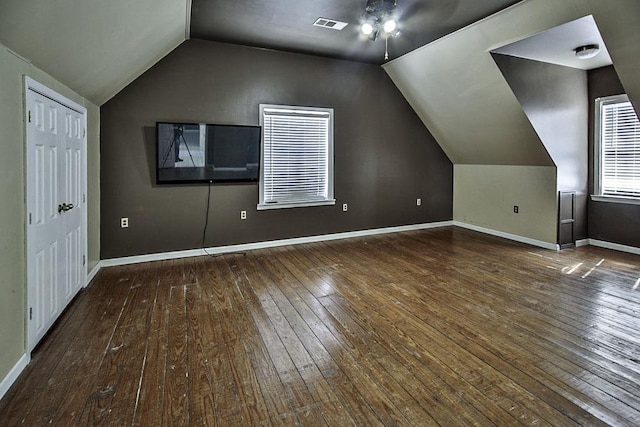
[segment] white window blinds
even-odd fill
[[[261,121],[263,136],[261,193],[259,208],[264,209],[282,207],[305,206],[334,203],[333,197],[332,162],[333,155],[332,148],[333,139],[332,110],[317,108],[261,105]]]
[[[640,197],[640,123],[633,107],[626,96],[610,97],[600,101],[600,194],[606,196],[633,197]]]

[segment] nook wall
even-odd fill
[[[493,56],[544,146],[555,164],[557,172],[557,191],[574,191],[576,195],[574,233],[576,240],[587,238],[587,182],[588,160],[588,102],[587,71],[498,54]]]
[[[454,221],[490,229],[552,244],[556,243],[557,218],[556,213],[556,167],[479,165],[454,165]],[[520,207],[517,214],[513,212],[513,205]]]

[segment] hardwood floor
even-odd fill
[[[527,246],[457,228],[438,229],[268,249],[214,257],[200,257],[103,269],[86,290],[82,291],[33,355],[32,362],[0,403],[1,426],[28,425],[340,425],[640,425],[640,257],[592,247],[565,250],[559,253]]]

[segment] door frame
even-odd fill
[[[24,166],[25,222],[25,285],[25,345],[27,353],[31,352],[37,343],[33,343],[33,332],[30,323],[30,309],[31,297],[28,292],[31,287],[30,280],[31,276],[30,271],[35,261],[29,256],[29,243],[30,227],[29,220],[33,207],[28,205],[30,190],[27,177],[34,171],[28,170],[28,139],[29,133],[28,129],[30,117],[27,102],[27,97],[30,90],[39,94],[80,114],[81,115],[82,135],[81,142],[84,148],[81,157],[81,192],[84,211],[81,217],[81,245],[83,253],[83,266],[80,279],[81,289],[87,286],[88,227],[87,184],[87,108],[71,100],[30,77],[24,76],[23,108],[24,112],[24,145],[25,149]]]

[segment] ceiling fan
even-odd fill
[[[362,34],[372,41],[376,41],[380,35],[385,38],[385,60],[388,60],[388,39],[399,35],[399,29],[397,21],[396,10],[397,0],[367,0],[363,16],[363,21],[360,27]]]

